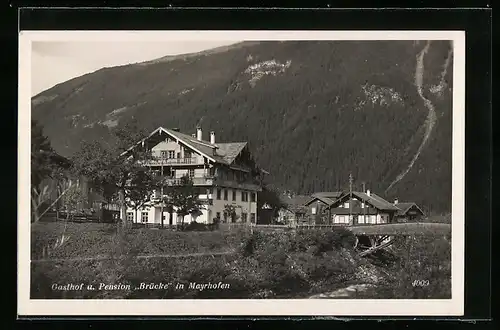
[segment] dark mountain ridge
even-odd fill
[[[109,128],[119,124],[120,120],[134,116],[146,129],[153,130],[159,126],[180,128],[182,132],[193,133],[197,124],[201,124],[206,139],[210,130],[216,131],[216,139],[221,142],[248,141],[258,163],[271,173],[269,179],[275,186],[302,194],[309,194],[318,191],[335,191],[347,185],[350,172],[354,176],[356,190],[365,182],[367,188],[388,198],[399,197],[399,201],[415,201],[425,209],[435,212],[448,212],[451,206],[451,176],[452,54],[449,41],[432,41],[428,47],[426,41],[292,41],[251,43],[173,59],[103,69],[58,85],[34,97],[32,101],[32,116],[43,124],[55,150],[65,156],[73,154],[82,140],[108,139]],[[422,89],[416,87],[420,78]]]

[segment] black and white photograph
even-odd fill
[[[119,313],[167,315],[195,314],[300,315],[441,314],[457,315],[463,312],[464,216],[464,192],[465,34],[459,31],[163,31],[147,32],[24,31],[20,34],[19,159],[19,239],[28,243],[19,245],[19,298],[26,310],[36,313],[92,314]]]

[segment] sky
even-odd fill
[[[119,41],[115,42],[103,41],[72,41],[68,42],[52,41],[38,41],[32,43],[31,93],[32,97],[58,84],[79,76],[90,73],[105,67],[111,67],[152,60],[165,56],[197,52],[217,47],[235,43],[235,41],[213,40],[204,41],[194,40],[195,41],[141,42]]]

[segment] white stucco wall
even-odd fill
[[[148,209],[141,209],[137,211],[137,217],[132,221],[135,223],[142,223],[142,212],[148,212],[148,221],[145,223],[154,224],[161,224],[161,218],[160,216],[161,212],[161,208],[157,206],[155,207],[151,207]],[[201,223],[207,223],[207,224],[212,222],[209,216],[210,208],[201,210],[201,215],[197,217],[194,217],[190,215],[185,216],[184,223],[189,223],[195,220]],[[169,225],[170,218],[170,214],[165,208],[163,213],[164,217],[164,224]],[[171,214],[173,215],[172,224],[174,225],[181,222],[181,220],[175,211]],[[127,214],[136,212],[132,209],[127,209]]]
[[[153,156],[160,157],[161,155],[161,151],[166,151],[171,150],[175,151],[175,156],[177,159],[177,153],[179,152],[181,153],[181,157],[184,157],[183,150],[183,149],[180,145],[175,142],[168,142],[168,143],[163,141],[154,146],[151,150],[152,150]]]
[[[256,214],[255,215],[255,221],[257,218],[257,195],[255,199],[255,202],[251,202],[251,196],[250,194],[254,192],[248,191],[248,201],[241,201],[241,194],[242,190],[230,188],[221,188],[221,199],[217,201],[217,187],[215,187],[213,191],[213,204],[210,208],[212,212],[212,217],[216,216],[217,212],[220,212],[222,221],[224,219],[223,214],[226,205],[231,205],[235,206],[235,211],[239,218],[237,221],[239,222],[243,221],[241,217],[242,213],[247,213],[247,221],[250,222],[252,213]],[[224,189],[228,190],[228,200],[224,200]],[[233,202],[232,195],[233,190],[236,191],[236,200]]]

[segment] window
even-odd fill
[[[213,194],[213,188],[208,188],[207,191],[209,195],[212,194]]]
[[[161,151],[161,156],[162,158],[166,158],[168,154],[167,151]]]
[[[232,200],[235,201],[236,201],[236,190],[233,189],[232,194]]]
[[[168,156],[166,156],[170,159],[176,158],[175,157],[175,151],[168,151]]]
[[[132,212],[127,212],[127,221],[131,221],[135,220],[133,219],[134,217],[134,213]]]
[[[344,204],[344,208],[349,208],[349,202],[345,202]]]
[[[364,224],[365,222],[365,216],[361,215],[359,215],[358,218],[358,224]]]
[[[177,158],[181,158],[181,153],[179,152],[177,152]]]
[[[362,215],[358,215],[358,218],[357,223],[360,224],[364,224],[365,222],[365,220],[366,216]]]
[[[191,152],[189,151],[184,151],[184,158],[192,158]]]
[[[142,212],[141,215],[141,220],[143,223],[148,221],[148,212]]]
[[[242,192],[241,194],[241,198],[242,202],[247,202],[248,200],[248,192]]]
[[[217,195],[216,199],[219,200],[221,199],[221,189],[217,189]]]
[[[256,215],[255,213],[251,213],[250,218],[250,222],[254,224],[256,223]]]
[[[256,202],[256,193],[251,193],[251,202]]]
[[[241,216],[242,220],[242,222],[247,222],[247,214],[248,213],[242,212]]]
[[[219,219],[221,218],[221,213],[220,212],[216,212],[216,218]]]
[[[334,215],[334,223],[338,224],[342,224],[349,223],[349,221],[348,216],[344,215]]]
[[[195,175],[195,170],[193,169],[189,169],[188,172],[189,177],[193,178]]]
[[[227,202],[228,198],[228,190],[226,189],[224,189],[224,200],[226,200]]]

